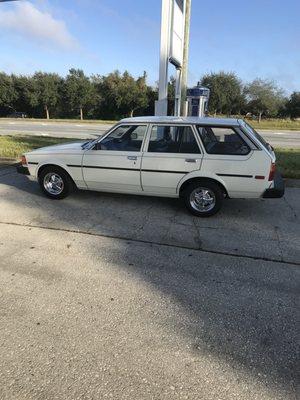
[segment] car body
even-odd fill
[[[276,158],[273,149],[244,120],[224,118],[163,117],[136,117],[122,120],[101,137],[88,142],[76,142],[42,148],[26,153],[19,171],[33,176],[39,181],[44,192],[51,198],[63,198],[70,190],[65,190],[67,186],[73,185],[80,189],[168,197],[183,197],[189,210],[197,215],[208,216],[217,212],[220,207],[207,207],[202,213],[200,204],[221,203],[224,197],[239,198],[283,197],[284,189],[281,177],[275,171]],[[51,168],[64,174],[63,191],[59,191],[60,185],[55,184],[55,176],[51,176]],[[51,188],[51,178],[57,189],[49,192],[46,187]],[[50,171],[45,181],[45,169]]]

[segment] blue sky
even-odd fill
[[[0,69],[10,73],[30,74],[37,70],[57,72],[65,76],[71,67],[81,68],[88,74],[105,74],[116,69],[127,70],[137,76],[147,71],[150,83],[154,84],[158,77],[161,0],[35,0],[0,4]],[[189,84],[195,84],[202,74],[213,71],[233,71],[247,83],[257,77],[273,79],[288,92],[300,90],[300,0],[253,0],[249,1],[233,0],[192,0],[192,13],[190,47]]]

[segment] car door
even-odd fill
[[[104,137],[90,149],[85,152],[82,163],[83,176],[88,189],[123,192],[141,192],[140,171],[142,154],[141,150],[146,135],[147,125],[126,124],[117,126],[114,130]]]
[[[193,171],[200,169],[202,157],[197,136],[194,132],[192,126],[160,124],[156,124],[149,127],[149,133],[147,143],[145,143],[145,151],[142,159],[141,176],[142,185],[144,192],[165,195],[176,195],[177,188],[180,181],[185,175]]]

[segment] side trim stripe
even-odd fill
[[[215,175],[220,176],[234,177],[249,178],[253,178],[253,176],[251,175],[247,175],[231,174],[224,174],[218,173]]]
[[[148,172],[159,173],[169,173],[182,174],[184,175],[188,173],[187,171],[177,171],[161,170],[157,170],[139,169],[129,168],[113,167],[93,166],[84,165],[82,168],[97,169],[115,170],[134,171]],[[81,165],[66,165],[69,167],[77,168],[81,168]]]
[[[38,162],[29,162],[26,164],[34,165],[38,165]]]
[[[160,170],[153,170],[143,169],[140,171],[145,172],[162,173],[169,173],[180,174],[184,174],[184,175],[188,173],[187,171],[176,171]]]

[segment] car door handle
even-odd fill
[[[127,156],[128,161],[129,160],[133,160],[136,161],[137,160],[137,156]]]
[[[185,162],[190,163],[196,163],[197,161],[197,159],[185,159]]]

